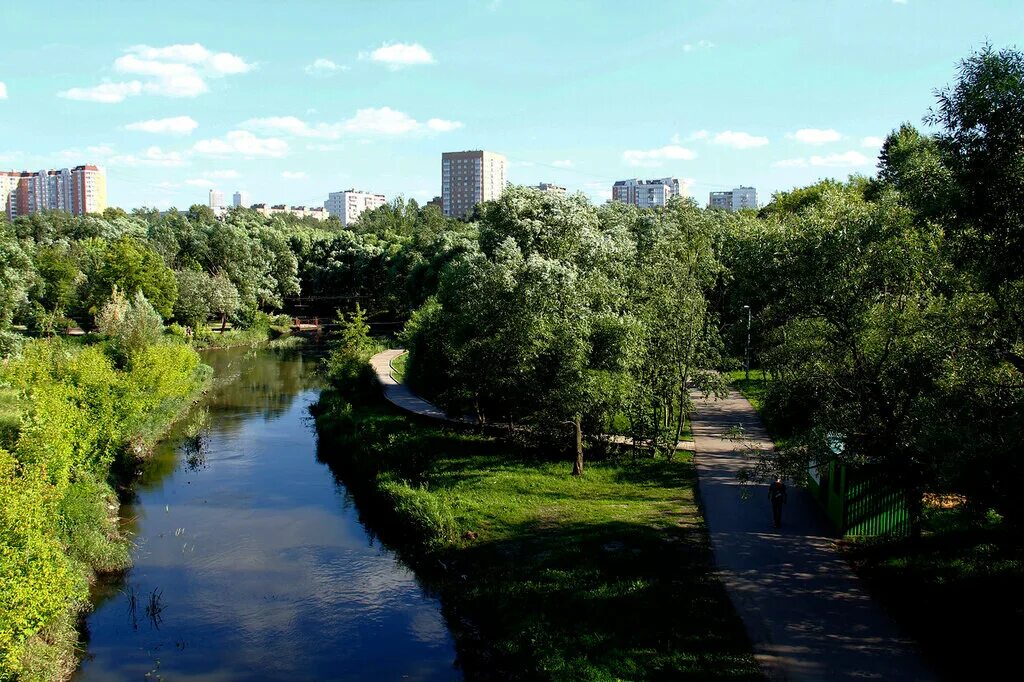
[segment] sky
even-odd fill
[[[206,204],[209,189],[248,191],[252,202],[322,205],[329,192],[352,188],[425,201],[440,193],[440,153],[483,148],[506,155],[513,184],[553,182],[603,202],[616,179],[679,177],[702,206],[711,191],[754,185],[763,204],[773,192],[853,173],[872,174],[883,137],[906,120],[920,126],[938,88],[954,81],[958,61],[988,40],[997,47],[1024,46],[1024,1],[967,2],[940,0],[647,0],[643,3],[563,0],[304,1],[90,2],[56,0],[40,3],[11,1],[0,6],[0,169],[35,170],[94,163],[107,170],[109,204],[126,208]]]

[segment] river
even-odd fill
[[[348,493],[317,456],[316,433],[307,409],[319,397],[313,353],[234,350],[208,351],[203,360],[215,368],[216,385],[202,405],[170,433],[143,468],[132,501],[122,507],[123,522],[134,537],[133,566],[123,577],[103,582],[94,589],[95,610],[86,617],[84,659],[75,679],[79,682],[156,679],[214,682],[230,680],[449,680],[462,678],[454,666],[455,650],[436,599],[420,586],[411,570],[366,530]],[[197,422],[205,424],[194,437]]]

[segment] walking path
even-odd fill
[[[774,447],[751,404],[739,394],[733,391],[725,400],[698,399],[693,425],[700,493],[718,572],[752,640],[757,658],[771,680],[933,680],[910,641],[903,637],[881,608],[873,602],[837,549],[819,508],[806,490],[790,485],[781,529],[774,529],[766,485],[741,485],[735,476],[747,457],[743,445],[728,438],[731,427],[742,426],[748,445],[761,448]]]
[[[450,421],[460,421],[466,423],[474,423],[472,419],[463,417],[458,419],[451,418],[442,410],[413,393],[406,385],[395,380],[392,375],[391,361],[407,351],[400,349],[390,349],[377,354],[370,359],[370,363],[376,374],[378,381],[382,386],[385,398],[398,407],[411,413],[436,419]]]
[[[774,447],[751,404],[734,391],[722,400],[696,398],[697,410],[692,422],[694,443],[681,442],[678,448],[695,449],[700,494],[719,575],[747,629],[759,661],[771,680],[933,680],[914,648],[867,593],[838,551],[821,511],[806,491],[791,484],[781,530],[774,529],[765,485],[740,485],[736,474],[746,461],[745,447],[769,448]],[[454,419],[392,378],[391,362],[406,351],[392,348],[370,358],[386,399],[405,411],[435,419],[473,423],[473,418]],[[743,427],[745,442],[739,443],[730,438],[732,428]]]
[[[411,413],[436,419],[472,424],[476,422],[475,418],[468,416],[457,418],[449,417],[444,411],[412,392],[405,384],[397,382],[392,375],[391,361],[408,351],[401,349],[390,349],[372,356],[370,362],[383,389],[384,397],[390,402],[400,408]],[[633,441],[629,436],[609,435],[606,438],[611,442],[622,445],[630,445]],[[678,441],[676,449],[693,451],[694,442]]]

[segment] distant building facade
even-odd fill
[[[729,191],[720,191],[710,192],[709,197],[708,208],[715,208],[730,211],[737,211],[743,209],[757,209],[758,205],[756,188],[742,186]]]
[[[483,150],[448,152],[442,154],[442,210],[445,216],[460,217],[470,216],[477,204],[499,198],[506,187],[507,160],[503,155]]]
[[[105,173],[95,165],[82,165],[71,168],[30,172],[0,171],[0,206],[10,219],[44,210],[60,210],[76,215],[101,212],[107,208],[107,190]]]
[[[648,180],[631,179],[616,181],[612,188],[612,200],[632,204],[642,208],[649,208],[657,206],[665,206],[671,198],[682,195],[682,186],[678,178],[667,178]]]
[[[566,188],[561,186],[555,185],[551,183],[542,183],[537,184],[535,188],[543,192],[548,192],[560,195],[565,195],[567,192]]]
[[[237,208],[250,206],[250,197],[248,192],[239,190],[234,193],[232,202],[233,206]]]
[[[213,189],[209,190],[208,206],[216,212],[217,210],[225,208],[224,196],[222,191]]]
[[[265,203],[259,203],[250,205],[252,210],[266,217],[277,215],[290,215],[296,217],[310,217],[324,222],[329,217],[327,211],[322,207],[290,206],[285,204],[269,205]]]
[[[384,194],[375,194],[351,189],[345,191],[331,192],[324,206],[328,214],[339,218],[344,226],[349,226],[355,222],[364,211],[377,208],[387,203]]]

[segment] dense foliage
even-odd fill
[[[29,342],[19,357],[0,368],[0,396],[15,401],[20,419],[0,434],[0,599],[0,678],[47,679],[67,673],[69,645],[75,643],[74,614],[86,604],[88,580],[93,571],[123,569],[128,563],[127,543],[117,531],[116,497],[110,485],[112,466],[130,463],[141,446],[159,433],[205,382],[208,369],[201,365],[196,351],[172,341],[116,350],[108,343],[79,346],[53,339]]]
[[[323,222],[286,216],[267,217],[247,209],[233,209],[220,221],[205,207],[194,206],[188,212],[109,209],[102,214],[76,217],[59,212],[41,213],[16,218],[12,224],[0,217],[0,335],[6,334],[13,323],[22,325],[46,335],[76,323],[87,329],[117,288],[130,298],[140,291],[162,318],[198,330],[211,316],[219,319],[223,328],[229,320],[247,327],[258,313],[286,309],[292,314],[324,317],[340,306],[349,310],[357,301],[378,317],[404,317],[433,292],[442,266],[468,246],[475,228],[441,216],[437,209],[399,200],[364,215],[351,231],[343,229],[336,219]],[[5,354],[5,342],[0,337],[0,354]]]
[[[720,344],[717,323],[707,298],[722,270],[714,250],[715,238],[739,218],[722,213],[701,211],[688,201],[677,200],[663,210],[645,211],[616,204],[594,209],[581,195],[565,197],[526,188],[513,188],[481,211],[478,241],[443,269],[436,294],[410,318],[404,334],[411,352],[410,382],[438,399],[451,413],[470,412],[480,421],[528,425],[530,433],[564,434],[563,442],[575,451],[574,473],[583,472],[583,439],[610,431],[617,417],[624,417],[635,442],[674,447],[691,407],[690,389],[712,390],[719,382],[713,371],[719,360]]]

